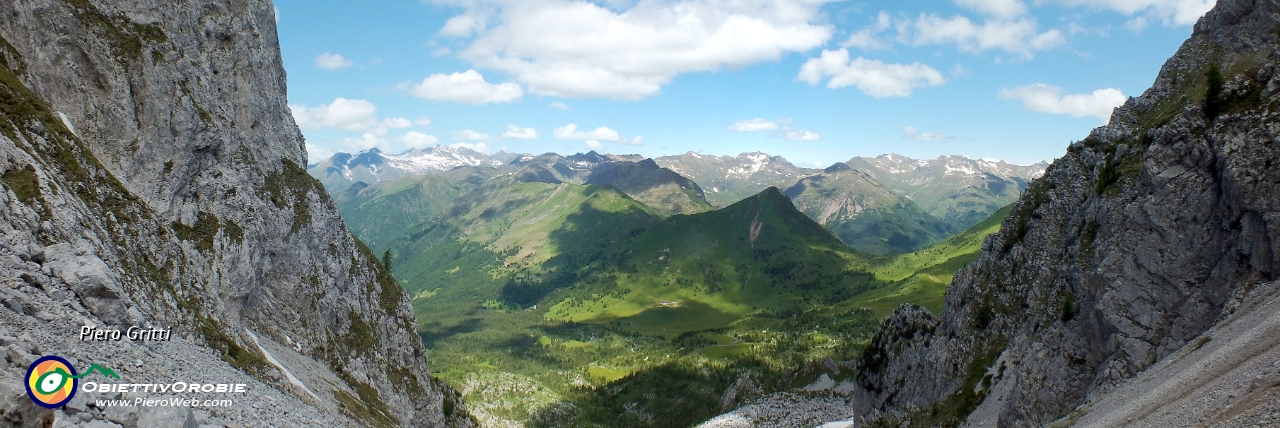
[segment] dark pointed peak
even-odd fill
[[[848,171],[853,170],[853,168],[844,163],[836,163],[824,169],[823,172],[826,173],[831,174],[842,171]]]

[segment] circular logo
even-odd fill
[[[38,359],[29,367],[25,382],[28,395],[35,403],[46,408],[55,409],[64,405],[72,399],[78,386],[75,369],[70,362],[58,356],[48,355]]]

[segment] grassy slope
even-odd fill
[[[629,241],[609,257],[618,261],[601,266],[615,272],[602,288],[576,288],[547,312],[548,319],[565,321],[607,323],[639,333],[672,337],[688,332],[723,327],[747,315],[766,310],[783,311],[799,305],[832,304],[875,286],[865,272],[866,258],[855,253],[827,231],[797,211],[775,187],[721,210],[691,216],[675,216]]]
[[[873,308],[879,317],[888,316],[899,304],[909,302],[923,306],[936,313],[942,313],[944,292],[957,271],[976,258],[985,237],[998,231],[1001,223],[1011,210],[1012,205],[1002,208],[980,223],[936,245],[911,253],[897,255],[878,259],[871,271],[877,280],[890,285],[861,296],[848,303]]]
[[[351,187],[336,195],[335,202],[348,227],[363,241],[380,254],[391,242],[422,221],[437,215],[464,190],[440,175],[424,175],[382,181],[366,187]]]

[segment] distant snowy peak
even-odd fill
[[[418,174],[435,171],[444,171],[463,166],[501,166],[503,162],[482,153],[462,147],[453,148],[441,145],[421,149],[413,149],[395,154],[384,153],[375,148],[354,154],[340,153],[331,158],[332,166],[343,170],[344,174],[350,177],[350,171],[363,167],[376,176],[383,172],[392,172],[396,175]]]
[[[439,145],[425,149],[414,149],[397,154],[390,155],[384,154],[383,159],[388,168],[399,169],[412,174],[433,171],[442,171],[464,166],[501,166],[502,162],[482,153],[462,147],[452,148]]]
[[[974,159],[961,155],[940,156],[933,159],[922,159],[918,160],[891,153],[872,158],[860,157],[851,159],[847,164],[856,167],[869,167],[877,172],[895,175],[935,175],[939,174],[949,176],[978,176],[989,174],[1003,178],[1020,177],[1033,179],[1042,175],[1048,163],[1042,162],[1025,166],[1015,165],[994,158]]]

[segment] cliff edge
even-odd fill
[[[472,421],[455,393],[431,377],[408,298],[371,252],[349,234],[322,186],[307,174],[303,138],[289,114],[272,4],[266,0],[197,2],[61,0],[33,0],[0,3],[0,230],[0,345],[6,348],[0,369],[0,419],[16,425],[38,424],[50,417],[75,422],[103,420],[129,427],[206,423],[254,426],[412,425],[416,426],[470,425]],[[93,399],[132,398],[136,393],[83,393],[55,412],[34,408],[21,387],[27,366],[40,355],[62,355],[82,371],[92,363],[112,368],[128,383],[246,383],[250,390],[228,407],[177,410],[97,408]],[[78,335],[82,327],[123,330],[132,325],[172,330],[169,341],[83,341]]]

